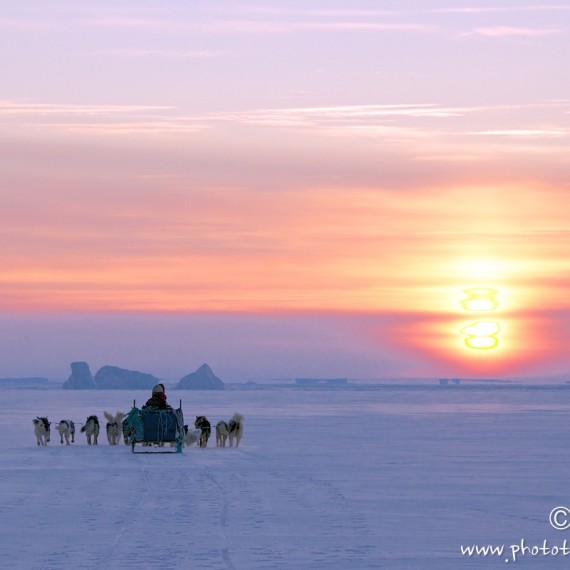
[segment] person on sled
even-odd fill
[[[152,407],[163,410],[173,411],[173,409],[167,402],[167,397],[165,392],[165,388],[164,384],[160,383],[152,387],[152,394],[151,396],[143,407],[143,409],[147,408]]]

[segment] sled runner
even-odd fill
[[[123,432],[125,443],[130,444],[133,453],[181,453],[185,434],[183,413],[181,403],[179,408],[175,410],[165,410],[149,407],[140,409],[136,407],[136,401],[133,401],[133,407],[123,422]],[[156,445],[161,446],[165,443],[172,443],[176,444],[172,451],[134,451],[137,443],[152,447]]]

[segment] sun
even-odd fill
[[[457,261],[454,268],[456,272],[465,278],[476,282],[483,280],[487,282],[493,281],[505,275],[508,265],[505,261],[493,258],[473,258],[467,260]]]

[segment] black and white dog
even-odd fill
[[[106,429],[107,438],[110,445],[117,445],[120,441],[122,431],[122,424],[125,414],[121,412],[117,412],[114,416],[106,411],[105,410],[104,415],[107,420]]]
[[[87,442],[90,446],[92,443],[92,437],[93,439],[93,444],[96,445],[98,444],[97,439],[99,434],[100,426],[98,418],[95,414],[87,417],[86,423],[82,426],[81,431],[85,433],[87,438]]]
[[[195,422],[194,424],[195,428],[200,430],[201,434],[199,440],[199,447],[203,448],[207,447],[207,443],[211,433],[211,424],[205,416],[196,416]]]
[[[244,429],[243,425],[244,423],[244,419],[242,415],[236,412],[231,419],[227,423],[230,445],[228,446],[232,447],[235,438],[236,442],[235,448],[239,447],[239,444],[243,436]]]
[[[64,442],[64,438],[65,436],[66,445],[70,445],[70,436],[71,438],[71,443],[74,443],[75,429],[75,423],[71,420],[61,420],[56,428],[60,435],[60,443],[63,444]]]
[[[49,441],[50,443],[50,429],[51,423],[49,422],[47,417],[38,417],[32,420],[34,427],[34,433],[36,437],[38,446],[46,446]]]

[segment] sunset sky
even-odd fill
[[[374,1],[143,1],[51,2],[5,1],[0,18],[0,236],[1,377],[41,375],[56,379],[68,377],[70,361],[87,360],[93,372],[108,363],[175,380],[207,361],[224,381],[305,376],[362,378],[434,376],[493,377],[570,374],[570,72],[570,6],[567,2],[422,0]],[[473,348],[468,335],[490,324],[491,348]],[[489,303],[482,312],[468,308],[473,291]]]

